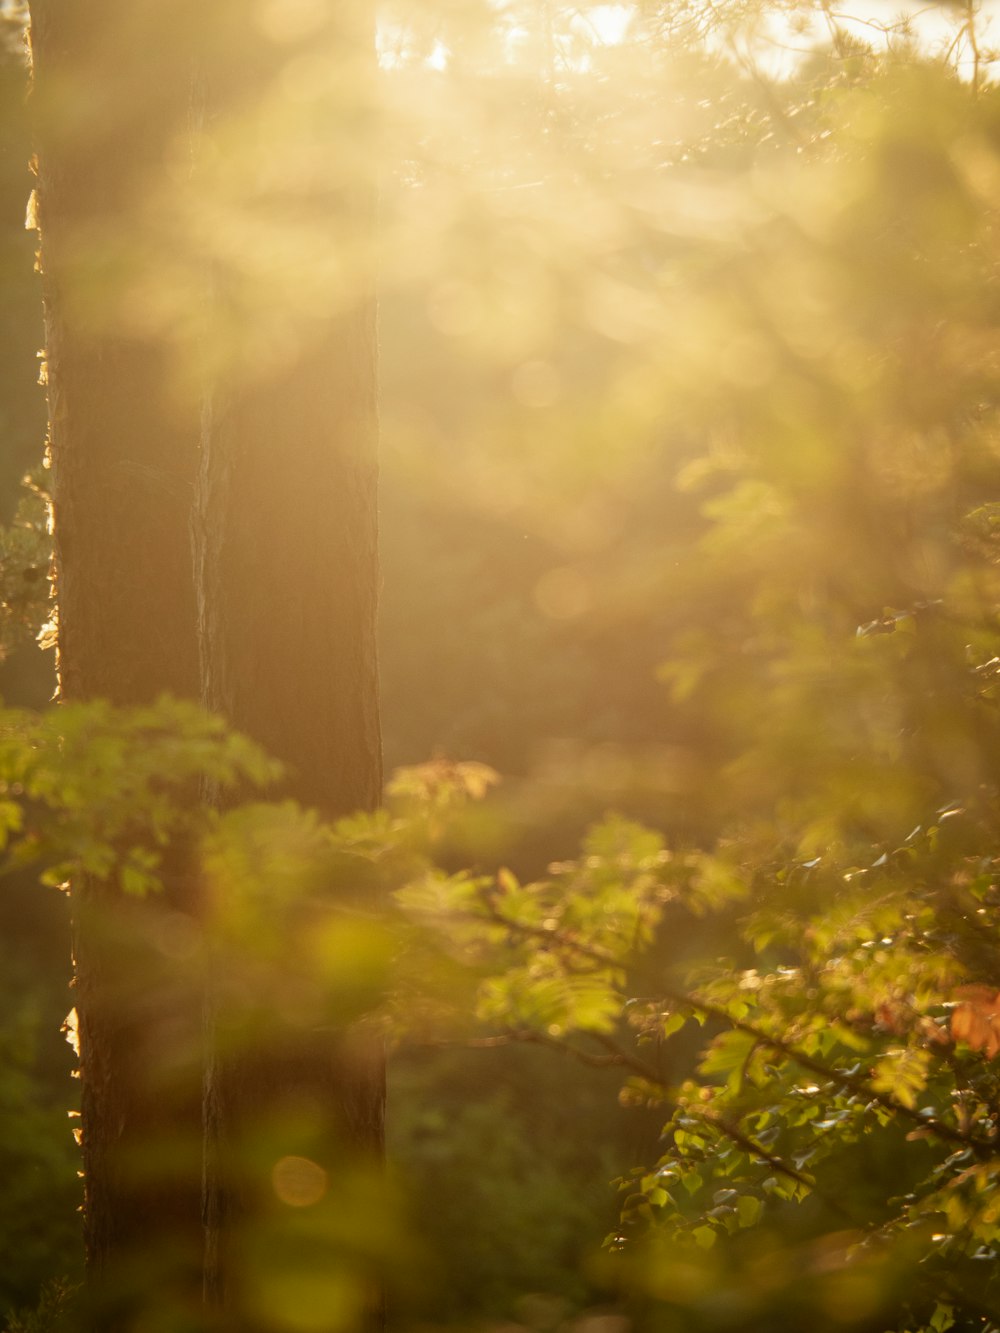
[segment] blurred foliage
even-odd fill
[[[52,610],[50,599],[49,568],[51,541],[49,530],[47,497],[43,488],[44,472],[39,475],[27,475],[24,480],[26,493],[20,501],[14,522],[8,527],[0,527],[0,662],[13,649],[45,635],[46,625]]]
[[[52,994],[24,958],[6,959],[0,994],[4,1021],[0,1031],[0,1171],[4,1184],[0,1200],[0,1235],[4,1236],[5,1260],[0,1272],[0,1305],[4,1308],[34,1300],[37,1290],[57,1265],[65,1273],[78,1271],[80,1246],[77,1210],[80,1199],[77,1153],[71,1137],[66,1079],[71,1056],[66,1046],[63,1060],[40,1058],[47,1051],[46,1033],[56,1033],[68,1002]],[[55,1104],[53,1085],[63,1090],[63,1105]]]
[[[75,1286],[62,1280],[48,1282],[43,1288],[40,1299],[35,1307],[10,1314],[4,1326],[4,1333],[66,1333],[72,1327],[74,1304],[79,1290]]]
[[[523,1308],[525,1296],[548,1297],[561,1318],[607,1296],[602,1284],[589,1270],[590,1252],[599,1229],[614,1224],[614,1200],[606,1184],[634,1159],[636,1141],[623,1142],[612,1071],[580,1079],[566,1061],[518,1044],[468,1051],[435,1043],[391,1060],[388,1123],[393,1172],[399,1183],[408,1216],[424,1246],[422,1279],[393,1316],[400,1327],[420,1315],[422,1322],[467,1328],[472,1318],[508,1320]]]
[[[681,832],[695,824],[726,841],[711,857],[682,853],[653,874],[680,953],[659,949],[636,994],[589,913],[613,928],[619,904],[602,898],[601,855],[588,849],[596,881],[573,866],[527,887],[514,877],[437,879],[406,890],[408,907],[454,921],[483,976],[473,999],[481,1016],[534,1040],[584,1039],[583,1057],[616,1061],[632,1073],[625,1100],[670,1106],[666,1155],[630,1181],[610,1260],[645,1327],[993,1327],[996,949],[993,869],[997,791],[993,677],[998,653],[993,518],[997,480],[995,326],[996,93],[963,83],[907,46],[880,59],[843,37],[788,79],[743,85],[743,109],[699,143],[655,144],[642,161],[640,205],[624,195],[620,159],[596,225],[580,160],[566,153],[564,177],[546,193],[560,166],[518,155],[517,239],[505,269],[522,323],[511,333],[491,315],[504,301],[475,271],[479,237],[458,253],[459,283],[428,306],[492,406],[486,431],[433,420],[413,447],[415,476],[438,443],[442,479],[562,548],[539,603],[606,621],[616,645],[640,643],[655,625],[671,709],[659,712],[688,779],[663,816]],[[594,407],[563,367],[583,336],[622,341],[627,353],[600,358]],[[641,1050],[689,1039],[692,1018],[707,1025],[703,1053],[680,1080]],[[561,274],[569,300],[600,277],[614,284],[598,319],[554,319]],[[719,914],[707,955],[691,967],[689,915]],[[505,416],[496,397],[498,367],[505,370],[523,401]],[[629,885],[646,858],[633,847],[610,880]],[[623,1018],[641,1039],[638,1052],[612,1035]],[[629,51],[632,86],[642,87],[642,58]],[[504,970],[491,975],[482,951],[493,947]],[[508,355],[484,356],[475,331]],[[556,189],[569,204],[552,225]]]

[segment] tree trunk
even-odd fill
[[[31,0],[60,626],[61,697],[140,704],[165,691],[201,699],[288,764],[288,793],[332,816],[376,805],[381,785],[376,659],[376,461],[375,304],[370,264],[358,257],[375,218],[368,129],[374,60],[373,22],[369,0],[340,0],[293,8],[309,20],[299,30],[272,4],[259,24],[236,0],[218,0],[204,11],[159,0]],[[255,1049],[225,1047],[208,1055],[203,1090],[200,982],[162,947],[161,913],[197,912],[186,891],[188,850],[175,848],[168,899],[140,904],[86,882],[75,886],[76,1002],[80,1020],[87,1251],[102,1333],[139,1327],[143,1300],[186,1305],[194,1328],[204,1265],[208,1298],[229,1308],[228,1327],[275,1327],[242,1304],[238,1236],[248,1230],[273,1157],[295,1149],[279,1142],[263,1167],[229,1164],[261,1124],[316,1106],[310,1152],[334,1178],[345,1162],[380,1156],[383,1132],[383,1062],[373,1044],[321,1035],[291,1016]],[[204,1198],[191,1169],[190,1140],[202,1134],[202,1093],[208,1156]],[[315,72],[322,49],[339,103],[333,123]],[[203,336],[206,313],[211,330],[197,374],[177,351]],[[282,237],[299,258],[290,273]],[[164,224],[163,200],[179,217]],[[209,1226],[202,1256],[202,1208]]]
[[[60,698],[71,701],[105,698],[120,706],[145,703],[164,691],[187,697],[197,693],[197,642],[188,519],[197,461],[197,417],[176,393],[165,342],[128,326],[128,276],[141,276],[134,262],[142,237],[128,229],[162,176],[162,163],[185,116],[176,70],[177,47],[157,0],[107,0],[96,6],[37,0],[31,6],[34,82],[32,100],[36,130],[58,600]],[[73,885],[75,971],[74,1000],[79,1019],[86,1253],[95,1296],[94,1328],[131,1328],[144,1283],[157,1282],[183,1305],[196,1295],[199,1269],[199,1075],[201,1038],[199,999],[190,971],[162,950],[165,915],[187,912],[183,849],[173,849],[166,867],[173,886],[166,900],[139,902],[92,881]]]
[[[369,3],[339,1],[306,44],[333,55],[327,78],[353,90],[353,106],[337,108],[323,131],[329,138],[324,170],[297,178],[295,212],[322,223],[319,243],[361,256],[330,275],[307,227],[288,288],[267,309],[267,320],[296,334],[261,356],[220,336],[229,353],[206,398],[196,510],[202,696],[207,706],[258,741],[288,766],[287,793],[330,818],[376,806],[382,780],[376,652],[377,554],[376,488],[377,474],[376,329],[374,275],[361,241],[374,230],[375,194],[371,177],[370,98],[374,72],[374,23]],[[241,1237],[252,1232],[254,1198],[270,1183],[245,1170],[249,1145],[265,1123],[275,1135],[269,1161],[296,1152],[310,1155],[335,1180],[345,1160],[380,1159],[383,1147],[384,1060],[376,1044],[305,1027],[291,1013],[248,1049],[226,1045],[223,1014],[206,1079],[209,1167],[207,1175],[208,1292],[242,1330],[266,1328],[243,1281],[248,1265],[239,1258]],[[285,132],[279,121],[260,146],[264,170],[302,158],[299,119]],[[254,305],[254,296],[223,263],[212,275],[217,318]],[[285,1130],[304,1105],[313,1109],[305,1139]],[[220,112],[208,80],[209,128]],[[268,56],[257,47],[249,62],[262,69]],[[312,286],[307,310],[297,304]],[[288,955],[289,976],[300,962]]]

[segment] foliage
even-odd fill
[[[4,1333],[61,1333],[72,1326],[73,1311],[77,1288],[63,1281],[53,1281],[44,1286],[38,1304],[34,1309],[12,1313],[4,1324]]]
[[[43,715],[7,710],[0,718],[0,781],[4,797],[0,808],[1,842],[10,869],[41,861],[43,882],[57,885],[75,874],[105,880],[116,874],[125,893],[141,895],[159,886],[158,874],[164,848],[211,817],[195,797],[197,779],[220,789],[263,785],[277,777],[281,768],[243,738],[228,732],[223,722],[188,703],[165,698],[147,708],[119,712],[103,702],[65,706]]]
[[[13,525],[0,528],[0,660],[13,648],[28,639],[35,639],[43,633],[51,610],[48,578],[51,544],[48,526],[48,509],[42,479],[38,474],[24,478],[27,493],[20,501]]]
[[[547,883],[521,887],[505,872],[473,886],[465,876],[408,886],[398,895],[405,912],[450,920],[449,947],[460,944],[479,974],[479,1015],[521,1041],[565,1042],[584,1060],[623,1068],[625,1104],[669,1107],[663,1157],[626,1179],[621,1226],[609,1242],[618,1279],[631,1294],[677,1311],[679,1328],[693,1317],[731,1327],[768,1327],[806,1304],[817,1327],[888,1320],[905,1303],[909,1328],[942,1328],[944,1305],[985,1329],[997,1300],[992,1262],[997,1234],[995,989],[962,985],[969,975],[996,975],[996,902],[991,853],[984,854],[961,812],[949,810],[950,820],[920,831],[867,868],[850,863],[733,873],[733,847],[722,863],[702,857],[669,858],[655,836],[616,822],[592,834],[584,861],[561,868]],[[753,910],[741,920],[741,936],[757,955],[757,966],[683,968],[652,997],[626,996],[617,963],[650,939],[649,926],[664,909],[716,913],[750,896]],[[707,1029],[693,1075],[676,1082],[667,1072],[661,1051],[694,1021]],[[781,1245],[800,1245],[807,1286],[800,1286],[772,1260]],[[825,906],[803,912],[803,878]],[[616,1020],[637,1037],[636,1045],[611,1030]],[[721,1285],[729,1294],[726,1312],[715,1311]]]
[[[0,1234],[4,1239],[4,1262],[0,1270],[0,1309],[30,1301],[56,1265],[65,1273],[78,1273],[80,1244],[77,1212],[79,1205],[78,1153],[70,1133],[71,1086],[67,1080],[70,1052],[59,1038],[57,1028],[69,1004],[64,992],[53,997],[33,973],[29,961],[10,952],[0,986],[4,1022],[0,1031],[0,1173],[5,1184],[0,1199]]]
[[[572,1062],[555,1057],[552,1049],[511,1042],[473,1048],[443,1044],[441,1036],[433,1044],[401,1046],[392,1054],[387,1122],[390,1162],[401,1187],[408,1220],[423,1243],[422,1281],[406,1302],[428,1322],[468,1328],[471,1313],[499,1321],[522,1318],[526,1296],[546,1297],[564,1314],[594,1305],[606,1292],[588,1262],[596,1235],[611,1226],[617,1209],[606,1183],[631,1165],[635,1142],[621,1143],[621,1116],[615,1103],[615,1071],[574,1070]],[[407,1326],[397,1308],[396,1323]]]
[[[996,91],[970,89],[927,63],[869,64],[862,79],[825,75],[816,57],[816,97],[742,137],[733,174],[673,163],[673,189],[695,192],[715,233],[688,236],[665,223],[653,263],[665,308],[655,335],[630,340],[647,380],[644,413],[686,458],[676,473],[679,495],[690,497],[678,543],[655,527],[602,561],[608,590],[620,590],[637,560],[651,559],[673,639],[662,675],[699,755],[693,799],[727,835],[715,856],[676,854],[653,873],[652,921],[665,913],[681,955],[659,948],[634,992],[591,921],[576,917],[578,864],[528,887],[512,877],[439,879],[405,893],[406,908],[445,918],[478,970],[477,1011],[511,1035],[572,1043],[584,1059],[617,1061],[630,1073],[626,1102],[668,1106],[665,1155],[631,1178],[609,1265],[652,1327],[993,1327],[999,1314],[994,1280],[996,1116],[995,724],[996,590],[992,528],[997,469],[994,339]],[[708,909],[718,922],[698,963],[691,965],[692,917]],[[626,849],[617,881],[649,871],[639,853]],[[599,880],[586,883],[587,900],[616,920]],[[617,1019],[633,1029],[639,1049],[611,1033]],[[686,1078],[676,1070],[701,1045]],[[711,960],[726,940],[732,956]]]

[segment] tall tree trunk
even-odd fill
[[[191,0],[31,0],[60,622],[62,697],[140,704],[165,690],[201,699],[288,764],[288,792],[330,817],[376,804],[381,785],[376,659],[376,457],[375,306],[371,266],[362,254],[375,217],[369,129],[375,34],[370,0],[328,0],[288,8],[220,0],[198,13]],[[308,1153],[334,1179],[345,1162],[379,1157],[383,1133],[383,1063],[374,1044],[320,1033],[290,1014],[253,1048],[224,1045],[210,1054],[202,1090],[199,984],[162,945],[161,913],[197,911],[185,893],[187,851],[179,848],[168,901],[137,903],[87,882],[75,887],[77,1006],[80,1018],[87,1255],[91,1273],[105,1298],[93,1320],[103,1333],[139,1327],[143,1299],[199,1301],[203,1261],[208,1295],[241,1331],[277,1326],[243,1300],[238,1246],[269,1183],[241,1152],[265,1122],[278,1126],[315,1107]],[[208,1143],[205,1194],[201,1199],[187,1149],[200,1128],[202,1091]],[[178,329],[189,350],[207,312],[211,330],[197,374],[176,356]],[[273,1157],[307,1151],[289,1140],[268,1149],[265,1177]],[[203,1209],[209,1227],[206,1256],[200,1250]]]
[[[330,818],[376,806],[382,785],[376,649],[377,557],[377,432],[375,291],[368,241],[376,221],[370,105],[374,73],[374,21],[368,0],[337,0],[303,38],[302,50],[323,51],[330,85],[350,89],[350,102],[305,117],[320,138],[305,147],[317,157],[296,179],[293,230],[307,218],[289,286],[258,313],[286,332],[287,342],[261,354],[220,334],[228,353],[206,397],[196,511],[202,697],[207,705],[288,765],[287,793]],[[384,1061],[376,1044],[308,1028],[291,1012],[248,1048],[227,1044],[222,1014],[206,1079],[209,1168],[207,1175],[208,1291],[242,1330],[269,1328],[242,1287],[238,1237],[252,1227],[255,1198],[263,1183],[245,1170],[245,1152],[263,1123],[275,1128],[271,1156],[307,1151],[334,1181],[345,1160],[380,1159],[383,1145]],[[257,168],[286,185],[281,166],[303,161],[303,121],[298,115],[283,129],[280,113],[260,144]],[[217,319],[236,309],[254,309],[255,296],[224,263],[216,266],[212,284]],[[313,1108],[307,1140],[281,1137],[303,1104]],[[261,70],[273,56],[244,32],[248,63]],[[226,119],[208,78],[208,120]],[[286,962],[290,978],[301,964],[289,951]],[[327,264],[339,244],[346,249],[338,264]]]
[[[143,239],[134,229],[149,191],[156,188],[185,112],[177,42],[159,0],[106,0],[89,6],[58,0],[34,0],[31,9],[34,80],[32,100],[36,128],[58,599],[60,697],[72,701],[103,698],[121,706],[145,703],[164,691],[192,697],[198,684],[195,600],[187,522],[197,465],[197,416],[176,392],[169,350],[161,339],[129,326],[129,282],[144,277],[136,261]],[[86,1254],[95,1292],[94,1328],[131,1328],[146,1283],[157,1282],[183,1304],[198,1294],[200,1001],[192,977],[163,947],[165,914],[190,911],[184,893],[184,852],[176,848],[166,866],[173,886],[166,901],[131,901],[112,887],[84,881],[73,886],[76,1009],[79,1017]]]

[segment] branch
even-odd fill
[[[678,1005],[697,1010],[755,1038],[760,1044],[780,1053],[792,1062],[856,1095],[862,1096],[891,1112],[914,1122],[934,1136],[948,1142],[972,1148],[984,1155],[993,1156],[996,1152],[996,1145],[992,1140],[982,1139],[953,1128],[935,1117],[927,1117],[887,1094],[875,1091],[865,1079],[830,1066],[797,1049],[787,1041],[769,1034],[752,1023],[732,1017],[724,1007],[667,988],[662,991],[663,997]]]
[[[670,988],[660,988],[662,997],[683,1008],[688,1008],[720,1021],[733,1029],[745,1032],[762,1045],[779,1053],[798,1066],[919,1126],[933,1136],[945,1142],[971,1148],[983,1156],[995,1156],[997,1149],[995,1142],[953,1128],[936,1117],[927,1117],[891,1096],[874,1090],[866,1079],[841,1071],[816,1059],[779,1037],[770,1034],[747,1020],[735,1018],[722,1006]],[[550,947],[561,947],[604,966],[622,967],[622,963],[606,951],[565,936],[556,931],[512,921],[505,917],[491,901],[485,904],[493,920],[514,933],[545,940]],[[658,1086],[666,1088],[660,1074],[615,1046],[615,1063],[629,1067]]]

